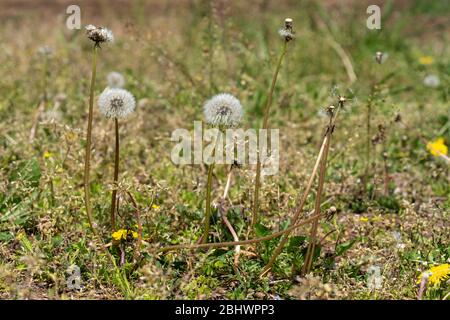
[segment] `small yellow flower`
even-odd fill
[[[448,153],[448,147],[445,145],[444,140],[441,136],[439,139],[438,137],[435,141],[427,143],[427,149],[429,150],[432,155],[437,156],[447,155]]]
[[[361,217],[360,220],[362,222],[368,222],[369,220],[369,218],[365,217]]]
[[[152,209],[157,210],[161,209],[160,208],[160,206],[155,204],[153,204],[152,207]]]
[[[423,65],[430,65],[434,63],[434,60],[432,56],[423,56],[419,58],[419,63]]]
[[[52,157],[52,153],[48,151],[45,151],[43,155],[43,157],[47,159]]]
[[[134,238],[138,238],[138,233],[131,230],[121,229],[117,231],[112,233],[112,238],[117,241],[126,240],[128,235],[130,235]]]
[[[426,272],[427,274],[428,272],[428,283],[429,283],[435,286],[439,285],[441,282],[449,278],[450,274],[450,264],[441,264],[443,265],[436,266],[429,269],[429,270],[424,272],[420,274],[418,281],[419,284]]]

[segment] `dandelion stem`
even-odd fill
[[[212,182],[214,163],[213,163],[208,166],[207,184],[206,189],[206,202],[204,228],[204,233],[202,238],[202,242],[206,244],[209,233],[210,224],[211,204],[211,196]]]
[[[340,108],[338,108],[335,115],[331,119],[322,142],[322,144],[314,166],[305,190],[301,198],[300,197],[299,205],[296,207],[294,217],[292,218],[291,225],[295,225],[297,222],[305,204],[310,191],[319,166],[324,158],[327,151],[326,149],[329,147],[329,141],[333,132]],[[282,251],[285,245],[289,238],[290,232],[286,232],[272,255],[272,256],[260,275],[262,277],[269,272],[276,260],[279,255]],[[313,215],[318,219],[320,216],[320,210],[317,210],[317,205],[313,211],[318,213]],[[319,200],[319,206],[321,205]]]
[[[279,231],[269,235],[257,238],[245,240],[238,241],[224,242],[208,243],[198,244],[186,244],[172,245],[157,249],[158,252],[164,252],[171,251],[179,249],[190,249],[213,248],[242,245],[246,245],[268,240],[278,237],[290,232],[295,229],[299,227],[308,224],[318,217],[316,216],[312,216],[296,224],[292,225],[285,230]]]
[[[273,94],[275,87],[279,71],[284,57],[287,51],[287,45],[288,41],[284,41],[283,48],[279,57],[277,65],[274,73],[269,91],[268,98],[265,105],[263,122],[262,129],[268,129],[268,120],[270,112],[270,108],[272,103]],[[261,170],[261,165],[260,154],[258,153],[256,168],[255,184],[253,204],[252,217],[251,227],[253,228],[258,221],[259,201],[259,195],[261,180],[260,182]]]
[[[114,173],[113,188],[111,202],[111,212],[110,216],[111,220],[111,227],[113,232],[115,231],[116,227],[116,213],[117,209],[118,209],[116,205],[117,203],[117,189],[119,169],[119,156],[120,152],[119,137],[119,125],[118,120],[119,119],[115,118],[115,160]]]
[[[90,87],[90,95],[89,106],[88,121],[86,141],[85,163],[84,174],[84,187],[85,203],[86,211],[90,227],[95,236],[97,232],[94,227],[92,214],[92,210],[90,198],[90,160],[91,156],[92,126],[93,113],[94,95],[96,73],[97,57],[98,45],[95,43],[93,52],[92,69],[92,73]]]
[[[315,202],[314,215],[320,214],[321,198],[323,191],[323,187],[325,178],[326,168],[327,159],[330,145],[331,137],[331,133],[326,133],[330,135],[326,142],[323,156],[322,157],[319,174],[318,190],[317,190]],[[318,219],[315,219],[312,224],[310,234],[310,241],[308,246],[304,264],[302,270],[302,275],[308,274],[311,268],[315,249],[316,242],[316,238],[318,226]],[[329,131],[332,129],[329,127]]]

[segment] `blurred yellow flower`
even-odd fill
[[[131,235],[134,238],[138,238],[138,233],[131,230],[121,229],[112,233],[112,238],[117,241],[124,240],[126,240],[127,239],[127,235]]]
[[[434,63],[434,60],[432,56],[423,56],[419,58],[419,63],[423,65],[430,65]]]
[[[440,284],[443,281],[449,278],[450,274],[450,264],[444,264],[437,266],[433,267],[426,271],[420,274],[418,281],[418,283],[420,283],[422,279],[422,278],[427,272],[428,276],[428,283],[429,283],[435,286]]]
[[[360,220],[362,222],[368,222],[369,220],[369,218],[365,217],[361,217]]]
[[[153,204],[152,207],[152,209],[156,210],[160,209],[160,206],[159,205]]]
[[[52,153],[48,151],[45,151],[43,155],[43,157],[47,159],[51,157],[52,157]]]
[[[444,140],[441,136],[440,138],[438,138],[434,141],[430,142],[427,144],[427,148],[430,152],[432,155],[437,156],[445,155],[445,157],[448,153],[448,147],[445,145]]]

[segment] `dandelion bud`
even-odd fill
[[[89,25],[85,27],[85,28],[88,38],[95,42],[97,44],[99,44],[105,42],[112,42],[114,41],[114,37],[112,32],[108,29],[103,27],[97,27],[93,25]]]
[[[294,21],[290,18],[286,18],[285,21],[285,26],[284,28],[279,30],[279,35],[284,38],[287,43],[293,39],[294,39],[293,22]]]
[[[223,93],[213,97],[205,103],[204,108],[204,114],[206,122],[211,125],[217,127],[234,127],[240,123],[243,115],[243,109],[240,102],[237,98],[230,94]]]
[[[106,88],[101,94],[98,99],[98,103],[100,110],[106,117],[111,118],[121,118],[126,116],[133,112],[135,108],[135,99],[131,93],[126,90],[118,88]]]

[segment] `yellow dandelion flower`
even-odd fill
[[[155,204],[153,204],[152,207],[152,209],[157,210],[161,209],[160,208],[160,206]]]
[[[430,65],[434,63],[434,60],[432,56],[423,56],[419,58],[419,63],[423,65]]]
[[[361,217],[360,220],[362,222],[368,222],[369,220],[369,218],[365,217]]]
[[[125,229],[121,229],[112,233],[112,238],[117,241],[119,241],[123,239],[126,239],[126,235],[127,231]]]
[[[128,235],[130,235],[134,238],[138,238],[138,233],[134,231],[125,229],[121,229],[117,231],[112,233],[112,238],[117,241],[126,240]]]
[[[45,151],[43,155],[43,157],[47,159],[51,157],[52,157],[52,153],[48,151]]]
[[[439,285],[441,282],[449,278],[450,276],[450,264],[441,264],[443,265],[436,266],[431,268],[423,273],[419,276],[418,283],[420,283],[425,273],[428,273],[428,283],[429,283],[435,286]]]
[[[447,155],[448,153],[448,147],[445,145],[444,140],[441,136],[439,139],[438,137],[435,141],[427,143],[427,148],[430,152],[432,155],[437,156]]]

